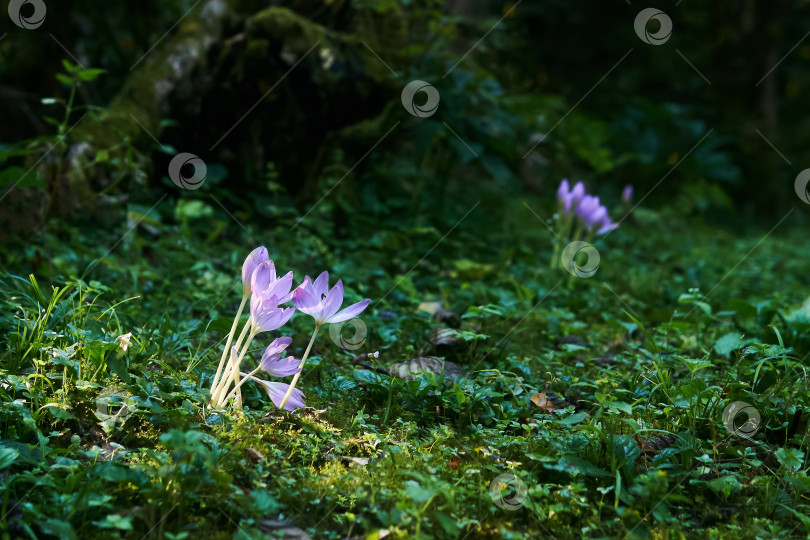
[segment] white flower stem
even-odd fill
[[[226,403],[230,398],[236,394],[236,393],[244,383],[250,379],[255,378],[253,377],[259,370],[260,372],[261,367],[258,367],[246,375],[242,374],[244,378],[238,382],[228,395],[222,400]]]
[[[224,385],[219,395],[225,395],[231,384],[236,384],[239,378],[241,362],[247,351],[253,339],[258,333],[255,329],[251,329],[247,342],[236,362],[231,367],[231,371],[229,376],[226,380]],[[238,392],[238,401],[241,408],[241,392]],[[226,401],[225,398],[221,398],[221,406],[224,406]]]
[[[299,368],[302,371],[303,369],[321,325],[321,323],[317,322],[314,331],[300,363]],[[302,372],[300,370],[294,377],[279,407],[280,409],[284,409],[293,392]]]
[[[230,353],[230,348],[233,338],[235,332],[246,302],[249,297],[243,295],[239,308],[235,317],[222,355],[212,384],[212,390],[218,381],[226,362],[226,358],[228,358]]]
[[[228,352],[227,361],[224,365],[224,370],[219,370],[212,384],[211,393],[212,398],[210,403],[213,407],[216,403],[215,398],[227,375],[229,375],[231,367],[230,348],[225,350]],[[245,335],[252,327],[252,322],[250,318],[243,328],[239,336],[235,345],[235,348],[239,351]]]
[[[236,382],[235,380],[239,372],[239,367],[243,358],[247,352],[256,333],[251,324],[250,332],[241,352],[235,361],[232,359],[225,371],[224,375],[212,398],[217,407],[221,407],[225,404],[222,398],[224,392],[226,392],[232,382]]]

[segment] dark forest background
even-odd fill
[[[467,2],[299,1],[284,3],[242,0],[162,1],[99,3],[87,1],[50,2],[44,26],[32,31],[5,24],[0,49],[0,183],[6,190],[24,177],[3,199],[3,238],[11,242],[52,219],[117,221],[131,205],[150,204],[162,190],[172,198],[201,199],[214,193],[230,211],[248,220],[271,205],[301,215],[351,169],[332,195],[324,216],[339,226],[355,211],[368,216],[409,215],[431,220],[486,194],[491,216],[497,218],[500,198],[523,193],[550,194],[562,176],[603,186],[634,184],[637,199],[649,192],[687,152],[689,156],[651,193],[645,204],[724,223],[772,222],[779,209],[796,203],[792,180],[810,161],[806,94],[810,78],[810,41],[805,40],[809,3],[755,0],[658,4],[674,23],[671,38],[659,47],[641,42],[632,26],[639,6],[620,1]],[[201,191],[176,191],[166,175],[168,161],[178,152],[191,152],[206,162],[208,175]],[[414,119],[401,108],[400,91],[414,78],[432,83],[442,95],[438,115]],[[58,76],[65,62],[105,72],[74,84]],[[61,105],[75,88],[73,106],[67,115]]]

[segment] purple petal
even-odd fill
[[[287,293],[283,295],[279,295],[279,304],[287,303],[292,300],[292,296],[293,292],[289,289],[293,286],[292,285],[293,272],[291,271],[279,280],[284,279],[288,276],[290,277],[290,288],[287,289]],[[282,292],[280,288],[278,293]]]
[[[563,208],[564,213],[569,214],[571,210],[573,201],[573,193],[566,193],[564,197],[563,197],[561,201]]]
[[[347,307],[331,317],[326,321],[329,323],[333,323],[342,322],[353,318],[363,312],[365,308],[369,305],[371,299],[366,299]]]
[[[336,284],[328,293],[323,302],[322,318],[328,319],[336,313],[340,308],[342,304],[344,291],[342,281],[338,280]]]
[[[292,343],[292,339],[288,337],[281,337],[275,339],[265,350],[261,358],[261,364],[279,359],[281,357],[281,353]]]
[[[296,311],[291,308],[289,309],[273,309],[267,312],[266,316],[261,318],[259,322],[259,329],[263,332],[271,332],[280,328],[292,317],[292,313],[286,313],[290,311]]]
[[[597,208],[600,205],[597,197],[586,195],[581,200],[576,207],[575,213],[578,217],[587,222],[592,214]]]
[[[269,311],[262,312],[256,317],[254,317],[255,326],[258,332],[265,332],[274,330],[279,327],[275,326],[275,322],[278,317],[278,312],[275,310],[267,310]]]
[[[264,291],[264,294],[275,296],[280,299],[279,303],[282,303],[283,299],[289,295],[293,280],[292,272],[290,272],[274,282],[271,282],[270,286]]]
[[[292,394],[285,407],[285,409],[289,411],[293,411],[298,408],[303,408],[307,406],[304,401],[305,395],[299,390],[295,389]]]
[[[252,319],[258,317],[261,311],[262,301],[262,297],[257,294],[251,296],[250,303],[250,312]]]
[[[303,288],[308,290],[312,289],[312,282],[309,276],[305,276],[305,277],[304,281],[296,288]]]
[[[273,261],[268,259],[257,267],[251,277],[251,287],[253,292],[258,294],[263,292],[276,280],[276,274]]]
[[[561,204],[569,193],[570,189],[569,188],[569,184],[567,179],[563,179],[558,188],[557,193],[557,199]]]
[[[275,323],[281,312],[277,305],[277,299],[275,296],[255,295],[251,300],[251,316],[259,331],[263,332],[276,329]]]
[[[586,225],[590,228],[596,226],[600,226],[608,218],[607,209],[603,206],[599,206],[590,214],[586,220]]]
[[[293,292],[293,303],[295,308],[306,314],[311,315],[317,311],[320,311],[321,304],[319,299],[316,298],[311,290],[300,287]]]
[[[633,194],[633,186],[629,184],[624,187],[621,197],[622,202],[626,204],[630,204],[632,200]]]
[[[276,351],[282,351],[288,347],[292,343],[292,338],[288,337],[278,337],[268,346],[267,351],[271,350]]]
[[[571,191],[572,199],[572,204],[576,207],[586,194],[584,184],[581,182],[577,182],[574,187]]]
[[[246,258],[242,267],[242,271],[243,293],[246,295],[251,292],[251,280],[253,273],[258,266],[269,258],[267,250],[263,245],[253,250]]]
[[[601,227],[597,232],[597,234],[601,235],[611,231],[617,228],[618,228],[619,224],[617,223],[611,223],[608,219],[608,222]]]
[[[265,371],[272,376],[277,377],[285,377],[293,375],[302,371],[299,367],[299,363],[293,356],[289,356],[283,359],[280,358],[280,355],[276,356],[274,355],[273,359],[262,360],[261,369]]]
[[[287,323],[294,313],[296,308],[281,308],[281,314],[279,322],[280,323],[277,328],[282,326]]]
[[[313,284],[314,292],[316,296],[320,299],[327,294],[328,290],[328,272],[324,270],[318,277]]]
[[[264,354],[261,359],[260,364],[260,368],[265,371],[268,371],[268,366],[270,366],[281,358],[281,352],[271,352],[268,354],[269,348]]]
[[[261,383],[265,388],[270,398],[276,407],[280,407],[280,405],[289,388],[289,385],[285,383],[262,381]],[[292,393],[284,409],[291,411],[297,408],[306,406],[303,400],[305,396],[301,391],[296,389]]]

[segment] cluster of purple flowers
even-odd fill
[[[261,385],[277,407],[289,410],[304,406],[304,394],[295,388],[320,327],[325,324],[346,321],[359,315],[368,305],[371,300],[367,299],[340,310],[343,300],[343,286],[340,280],[330,289],[328,285],[328,273],[324,272],[313,282],[307,275],[303,283],[291,292],[293,281],[292,271],[281,277],[277,276],[274,262],[270,259],[266,248],[258,247],[245,259],[242,269],[243,298],[229,334],[211,389],[211,407],[223,408],[232,398],[238,408],[242,406],[241,387],[246,381],[251,380]],[[288,337],[281,337],[274,340],[264,352],[256,368],[248,373],[240,372],[240,366],[254,337],[260,333],[276,330],[287,323],[296,310],[311,316],[315,319],[315,329],[300,364],[292,356],[282,357],[283,352],[293,340]],[[243,309],[249,300],[250,316],[238,337],[235,346],[231,346]],[[295,376],[290,384],[265,380],[255,376],[261,370],[274,377]],[[279,305],[292,302],[294,306],[285,308]]]
[[[573,216],[586,231],[600,235],[605,234],[617,228],[618,224],[611,221],[606,207],[600,203],[599,197],[587,194],[582,182],[576,183],[573,188],[569,188],[569,183],[567,179],[563,179],[557,191],[557,197],[560,209],[561,218],[570,223]]]

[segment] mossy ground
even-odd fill
[[[211,213],[173,225],[136,226],[114,254],[104,254],[117,235],[71,228],[42,235],[17,253],[1,282],[4,295],[1,476],[6,537],[259,537],[277,530],[268,520],[286,519],[318,538],[371,537],[387,530],[393,538],[564,538],[803,537],[810,529],[806,468],[807,353],[810,340],[804,274],[809,254],[796,249],[802,235],[754,229],[738,234],[652,211],[642,211],[597,245],[602,261],[595,277],[580,280],[548,269],[552,235],[518,202],[488,240],[476,224],[465,224],[422,259],[443,233],[439,228],[375,228],[365,240],[335,237],[321,213],[294,235],[285,227],[251,230],[242,244],[209,237]],[[309,408],[290,414],[275,409],[255,387],[246,388],[246,411],[210,411],[206,393],[237,303],[240,261],[253,243],[266,244],[279,269],[294,269],[297,281],[326,269],[346,283],[348,302],[369,296],[373,305],[361,316],[370,333],[361,350],[343,351],[322,333],[302,382]],[[447,381],[431,375],[404,382],[353,364],[353,356],[377,351],[379,368],[425,354],[439,354],[467,369],[470,378]],[[460,316],[461,344],[435,351],[427,337],[439,323],[417,307],[435,298]],[[735,400],[751,403],[763,421],[751,439],[736,436],[723,424],[723,410]],[[493,480],[503,473],[527,488],[513,511],[497,507],[489,491]],[[109,418],[97,398],[110,387],[118,388],[128,405],[124,418]],[[298,356],[311,332],[311,318],[298,314],[285,329]],[[50,264],[38,268],[37,286],[25,278],[37,253]],[[118,336],[132,331],[132,346],[123,353]],[[69,288],[51,306],[52,286]]]

